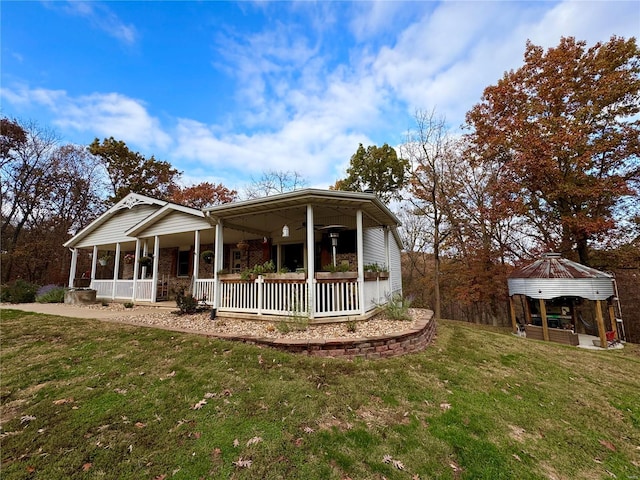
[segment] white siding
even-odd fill
[[[86,248],[95,245],[107,245],[122,242],[135,241],[135,238],[127,236],[124,233],[157,210],[160,206],[152,205],[139,205],[129,209],[123,209],[119,210],[111,217],[84,238],[75,246],[81,248]]]
[[[391,291],[394,293],[402,294],[402,286],[401,263],[401,253],[400,248],[394,236],[390,233],[389,237],[390,259],[391,266],[390,264]]]
[[[377,264],[382,267],[383,266],[388,268],[385,251],[384,232],[383,228],[370,228],[364,230],[363,235],[364,250],[363,255],[363,261],[364,265],[371,264]]]
[[[156,235],[160,236],[177,233],[192,232],[198,230],[212,229],[213,228],[207,220],[201,217],[182,212],[175,211],[169,214],[157,221],[140,233],[139,237],[151,237]]]

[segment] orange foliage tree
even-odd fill
[[[185,187],[174,186],[170,190],[169,200],[173,202],[194,208],[201,209],[207,207],[231,202],[237,200],[237,191],[229,189],[221,184],[215,185],[209,182],[203,182],[199,184]]]
[[[547,50],[527,42],[523,67],[506,73],[497,84],[486,88],[481,101],[468,112],[466,120],[472,130],[469,136],[474,156],[500,173],[493,188],[498,201],[525,217],[542,246],[567,253],[574,249],[582,263],[589,264],[588,246],[592,240],[601,238],[617,224],[621,204],[632,198],[631,205],[638,205],[638,184],[640,176],[640,52],[635,39],[612,37],[608,43],[597,43],[591,48],[573,38],[562,38],[558,46]]]

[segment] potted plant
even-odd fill
[[[376,263],[368,264],[364,265],[364,272],[365,280],[387,279],[389,275],[388,271],[385,266],[381,266]]]
[[[127,253],[124,257],[124,262],[127,264],[131,264],[134,262],[135,258],[135,254],[131,253]]]
[[[150,256],[142,256],[139,260],[139,265],[142,267],[151,267],[153,264],[153,258]]]
[[[103,255],[98,258],[98,261],[101,266],[106,266],[108,262],[111,258],[109,254],[108,253],[104,253]]]
[[[208,264],[212,264],[214,257],[214,252],[210,250],[206,250],[201,253],[201,257],[204,262]]]

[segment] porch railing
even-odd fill
[[[96,298],[104,298],[124,300],[129,300],[133,299],[133,280],[116,280],[114,289],[114,280],[98,280],[94,279],[91,283],[91,288],[96,290]],[[136,295],[135,300],[148,301],[152,300],[153,279],[137,280]]]

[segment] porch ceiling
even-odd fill
[[[220,218],[226,229],[231,229],[255,236],[278,237],[282,230],[283,225],[287,224],[292,232],[306,229],[306,205],[313,205],[314,225],[316,229],[331,225],[343,225],[350,229],[356,229],[356,210],[363,210],[363,222],[365,227],[382,226],[397,226],[400,222],[375,195],[357,192],[346,192],[306,189],[265,198],[232,203],[205,209],[205,214],[214,225]]]

